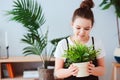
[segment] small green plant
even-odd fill
[[[69,50],[65,50],[65,54],[63,55],[68,61],[65,65],[66,67],[73,63],[84,62],[86,62],[94,60],[99,53],[100,51],[100,49],[96,50],[92,48],[94,47],[92,46],[89,47],[83,44],[77,43],[74,44],[76,45],[70,45]]]

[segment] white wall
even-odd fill
[[[49,38],[50,40],[56,38],[68,35],[72,33],[72,32],[70,24],[72,15],[74,10],[79,7],[79,5],[82,0],[38,0],[38,2],[40,2],[43,8],[45,15],[47,23],[42,27],[46,27],[45,28],[49,26]],[[113,53],[115,48],[118,47],[117,33],[116,28],[116,19],[114,11],[114,7],[112,7],[108,10],[104,11],[99,7],[100,1],[96,0],[94,0],[95,4],[95,6],[93,10],[95,15],[95,21],[94,28],[92,34],[97,37],[101,38],[104,44],[106,52],[106,58],[105,56],[106,66],[106,72],[105,76],[100,80],[109,80],[111,79],[112,63],[114,60]],[[5,47],[4,34],[5,30],[8,34],[8,35],[9,51],[10,56],[23,56],[22,51],[23,47],[24,49],[25,44],[21,43],[21,40],[20,40],[25,32],[25,30],[22,26],[22,25],[16,22],[12,21],[8,21],[9,18],[3,14],[5,14],[5,11],[12,9],[13,1],[14,0],[0,0],[0,44],[2,48],[2,53],[5,53]]]

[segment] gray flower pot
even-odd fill
[[[54,72],[54,69],[46,69],[38,68],[39,76],[39,80],[55,80],[54,78],[54,74],[53,76]]]

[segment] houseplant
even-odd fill
[[[14,2],[13,9],[9,11],[7,11],[7,15],[10,15],[11,16],[10,20],[15,21],[22,24],[25,29],[26,27],[26,31],[27,29],[25,36],[24,34],[22,39],[20,40],[28,45],[23,49],[23,53],[25,56],[33,54],[36,55],[40,56],[40,60],[41,59],[43,64],[42,67],[43,68],[47,71],[48,70],[47,68],[49,64],[50,61],[51,63],[49,55],[52,55],[49,52],[49,54],[46,52],[46,48],[48,44],[48,30],[44,31],[42,31],[43,24],[44,24],[46,20],[45,21],[44,13],[43,13],[41,5],[39,5],[37,1],[33,0],[17,0],[15,1]],[[53,70],[49,70],[52,72],[48,73],[49,74],[53,74]],[[54,78],[52,75],[50,78]],[[45,78],[44,80],[46,80]],[[49,80],[48,78],[47,80]]]
[[[13,9],[9,11],[7,11],[7,15],[10,15],[11,16],[10,20],[15,21],[22,24],[25,29],[26,27],[27,32],[26,33],[21,40],[23,42],[27,44],[27,46],[23,49],[23,53],[25,56],[33,54],[34,55],[38,55],[42,61],[43,65],[42,64],[42,68],[46,70],[46,71],[50,69],[47,69],[49,65],[50,63],[51,65],[51,61],[50,60],[52,56],[58,42],[59,41],[63,38],[64,38],[64,37],[51,40],[52,41],[48,41],[48,30],[44,31],[42,29],[43,26],[46,20],[45,21],[44,13],[43,13],[41,5],[39,5],[37,1],[33,0],[17,0],[15,1],[14,2]],[[52,47],[52,48],[49,54],[48,52],[47,54],[46,50],[47,46],[49,42],[54,45]],[[50,80],[53,80],[53,77],[54,76],[50,76],[49,79],[43,79],[45,80],[49,80],[50,78],[51,77],[52,79]],[[50,70],[51,74],[53,74],[53,70]]]
[[[47,30],[45,34],[44,35],[41,28],[44,23],[45,23],[45,19],[44,15],[42,11],[42,7],[36,2],[33,0],[18,0],[14,1],[14,3],[13,7],[15,7],[10,11],[7,12],[8,15],[11,15],[11,19],[9,19],[17,22],[23,24],[23,27],[27,29],[27,32],[24,36],[23,34],[24,38],[20,39],[23,40],[21,41],[27,44],[28,46],[23,49],[23,54],[25,54],[25,56],[32,54],[39,55],[43,61],[42,61],[45,65],[45,60],[43,58],[41,54],[42,54],[42,52],[47,45],[47,36],[48,32]],[[46,68],[46,65],[43,66]]]
[[[117,18],[120,18],[120,0],[108,0],[110,1],[106,0],[103,0],[100,5],[100,7],[104,7],[101,9],[106,10],[110,8],[110,6],[114,6],[116,15],[116,21],[117,29],[118,43],[118,47],[115,49],[114,56],[116,60],[116,61],[120,63],[120,37],[119,24],[119,19]]]
[[[100,49],[96,50],[93,49],[93,46],[89,46],[89,47],[83,44],[77,43],[74,44],[76,45],[70,45],[69,50],[65,50],[65,54],[63,56],[68,60],[66,64],[64,65],[67,67],[71,64],[75,65],[76,67],[77,65],[80,70],[78,73],[77,77],[89,76],[87,75],[89,75],[87,71],[87,66],[89,62],[90,61],[94,60],[99,53],[100,51]],[[83,66],[81,66],[82,63]]]

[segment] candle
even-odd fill
[[[8,39],[7,32],[5,32],[5,46],[8,47]]]

